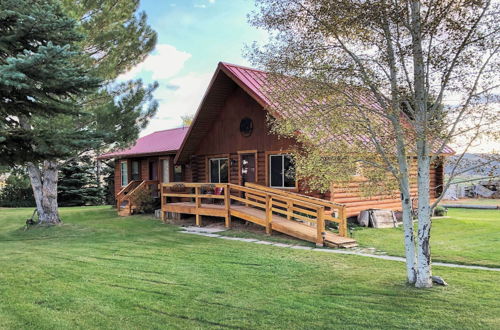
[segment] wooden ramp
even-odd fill
[[[353,247],[357,245],[355,240],[347,237],[347,224],[343,207],[336,204],[325,205],[328,201],[303,200],[294,196],[288,196],[286,192],[273,193],[271,188],[257,189],[254,184],[252,188],[229,184],[176,183],[176,184],[162,184],[162,209],[164,220],[167,212],[185,214],[192,214],[196,216],[196,225],[202,226],[202,216],[224,217],[226,227],[230,228],[232,216],[238,218],[255,223],[264,227],[269,236],[274,230],[297,238],[315,243],[319,246],[344,247]],[[325,229],[325,221],[332,221],[338,223],[339,235]]]

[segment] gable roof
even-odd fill
[[[254,69],[222,62],[219,63],[199,106],[188,132],[175,158],[175,162],[183,163],[188,161],[190,155],[195,152],[199,141],[206,135],[217,115],[224,104],[226,99],[237,87],[241,88],[253,98],[258,103],[264,108],[271,104],[264,91],[266,72]]]
[[[169,129],[155,132],[138,139],[135,144],[130,148],[104,154],[99,156],[98,159],[121,158],[132,156],[141,156],[161,154],[167,153],[168,154],[175,154],[180,147],[188,131],[187,127],[183,127],[181,128]]]
[[[265,109],[273,108],[277,115],[288,116],[292,114],[281,112],[279,105],[271,101],[276,90],[287,90],[287,85],[300,83],[299,80],[287,77],[275,79],[269,77],[269,73],[264,71],[223,62],[219,62],[218,66],[207,89],[187,134],[175,158],[175,162],[187,162],[191,154],[195,152],[199,142],[207,133],[220,110],[224,104],[226,98],[235,88],[240,87]],[[383,110],[374,98],[365,93],[356,93],[355,97],[367,107]],[[302,101],[303,96],[299,96],[294,101],[294,115],[299,115],[307,113],[309,109],[308,105]],[[454,150],[447,146],[445,146],[441,153],[444,154],[455,154]]]

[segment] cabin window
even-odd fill
[[[210,182],[213,183],[227,183],[228,181],[229,166],[229,162],[228,158],[214,158],[209,160]]]
[[[128,172],[127,161],[123,161],[120,163],[121,175],[121,186],[126,186],[128,183]]]
[[[182,182],[183,180],[182,166],[180,165],[175,165],[174,168],[174,182]]]
[[[170,182],[169,169],[169,159],[163,159],[162,162],[162,182],[164,183],[168,183]]]
[[[140,165],[139,167],[140,162],[138,161],[132,161],[132,180],[140,180]]]
[[[279,154],[275,155],[269,155],[269,182],[271,187],[280,188],[295,188],[296,184],[293,161],[291,156],[287,154]]]

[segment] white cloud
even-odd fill
[[[197,8],[205,8],[208,7],[204,4],[194,4],[194,7]]]
[[[158,44],[155,49],[152,55],[148,56],[145,61],[138,65],[128,72],[120,76],[119,79],[124,80],[129,80],[144,72],[148,72],[152,74],[152,79],[155,80],[167,79],[172,77],[181,71],[186,61],[192,56],[191,54],[177,49],[173,46],[168,44]]]
[[[212,77],[212,73],[196,73],[192,72],[185,75],[172,79],[165,83],[160,82],[160,86],[155,93],[155,97],[160,104],[157,115],[151,121],[147,128],[141,134],[142,137],[155,131],[178,127],[181,125],[181,116],[188,114],[194,114],[198,107]]]
[[[209,3],[214,4],[216,1],[217,0],[208,0]]]

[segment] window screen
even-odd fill
[[[295,187],[295,182],[296,184],[294,169],[293,161],[290,155],[284,154],[277,155],[270,155],[269,161],[270,171],[270,186],[280,188],[291,188]]]
[[[132,180],[140,180],[140,170],[139,161],[132,161]]]
[[[217,158],[215,159],[210,159],[209,163],[210,169],[210,182],[213,183],[227,183],[228,181],[229,169],[229,162],[227,158]]]
[[[127,163],[126,161],[122,161],[121,164],[121,184],[122,186],[126,186],[128,183],[128,172]]]
[[[174,168],[174,182],[181,182],[183,181],[182,166],[180,165],[175,165]]]

